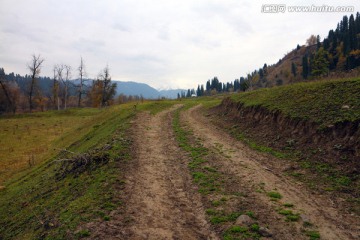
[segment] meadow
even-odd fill
[[[52,111],[30,114],[24,114],[8,117],[0,117],[0,185],[2,185],[17,173],[31,168],[54,156],[69,145],[84,136],[97,123],[105,120],[108,114],[102,114],[107,111],[103,109],[97,109],[86,108],[82,109],[71,109],[64,111]]]

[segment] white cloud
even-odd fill
[[[193,87],[216,75],[223,81],[231,81],[260,67],[265,63],[272,64],[298,44],[303,44],[308,36],[315,33],[325,37],[330,29],[334,28],[345,13],[290,13],[268,14],[261,13],[262,4],[275,3],[271,0],[256,1],[225,0],[186,0],[180,1],[156,0],[142,0],[138,1],[126,0],[106,0],[102,1],[90,0],[63,1],[51,0],[2,0],[0,12],[0,62],[5,71],[26,74],[26,64],[33,53],[40,54],[46,59],[42,74],[50,76],[54,64],[61,63],[71,64],[75,70],[79,62],[80,56],[84,57],[89,77],[94,77],[108,63],[114,79],[144,82],[156,87],[166,88],[171,87]],[[322,5],[317,1],[291,1],[295,5]],[[341,4],[358,6],[358,1],[351,0]],[[339,6],[339,1],[330,0],[325,4]],[[285,4],[290,5],[289,0]]]

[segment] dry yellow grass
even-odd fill
[[[27,114],[18,116],[0,118],[0,186],[15,174],[21,171],[36,165],[58,153],[60,149],[69,145],[79,139],[88,132],[91,127],[103,118],[102,110],[94,109],[75,109],[71,110],[57,112],[53,111],[44,113]]]

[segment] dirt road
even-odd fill
[[[134,127],[134,134],[136,157],[136,165],[133,170],[132,176],[129,176],[128,183],[129,196],[126,213],[131,219],[131,223],[126,226],[125,235],[130,239],[217,239],[216,235],[212,232],[205,218],[204,211],[199,194],[197,193],[192,184],[192,180],[187,168],[186,158],[184,158],[184,153],[179,149],[172,131],[171,118],[170,114],[178,107],[178,105],[168,110],[154,116],[147,113],[140,113],[137,117]]]
[[[142,112],[138,114],[133,124],[134,155],[135,159],[131,162],[126,177],[125,190],[121,193],[125,195],[123,209],[115,211],[111,214],[111,221],[95,225],[91,238],[96,239],[218,239],[222,236],[214,231],[218,227],[210,226],[205,213],[205,202],[209,201],[208,196],[201,196],[193,182],[188,166],[189,156],[181,149],[176,141],[172,126],[173,112],[181,106],[177,105],[156,115]],[[316,193],[312,192],[282,173],[282,163],[250,149],[242,143],[235,140],[222,130],[217,128],[201,113],[201,107],[198,106],[186,111],[182,111],[180,120],[184,126],[192,130],[196,138],[201,140],[203,145],[209,149],[217,149],[211,156],[219,170],[236,184],[235,188],[241,189],[246,197],[242,200],[252,207],[258,216],[257,220],[260,224],[269,228],[273,235],[265,239],[310,239],[305,233],[304,222],[311,222],[316,230],[320,232],[321,239],[356,239],[360,236],[359,229],[359,221],[354,216],[348,215],[338,210],[329,199]],[[295,222],[287,222],[279,212],[284,203],[292,203],[292,211],[302,214],[302,220]],[[274,201],[267,196],[268,191],[277,191],[284,197],[279,201]]]

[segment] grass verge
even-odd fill
[[[279,110],[284,114],[296,119],[302,119],[317,123],[321,126],[325,126],[347,121],[352,122],[360,119],[360,77],[355,79],[335,80],[331,80],[312,82],[300,83],[273,88],[266,88],[240,94],[232,95],[233,100],[244,103],[247,106],[261,106],[273,111]]]
[[[77,231],[79,224],[97,219],[107,220],[108,213],[122,204],[118,197],[119,193],[114,191],[114,184],[122,185],[122,164],[130,160],[130,149],[131,143],[127,138],[126,134],[133,112],[130,105],[122,105],[106,109],[96,123],[91,125],[89,131],[80,139],[68,145],[66,154],[60,154],[38,165],[26,174],[12,180],[0,193],[0,239],[75,239],[90,235],[92,229]],[[86,161],[81,159],[86,156]],[[75,155],[69,152],[76,152]]]

